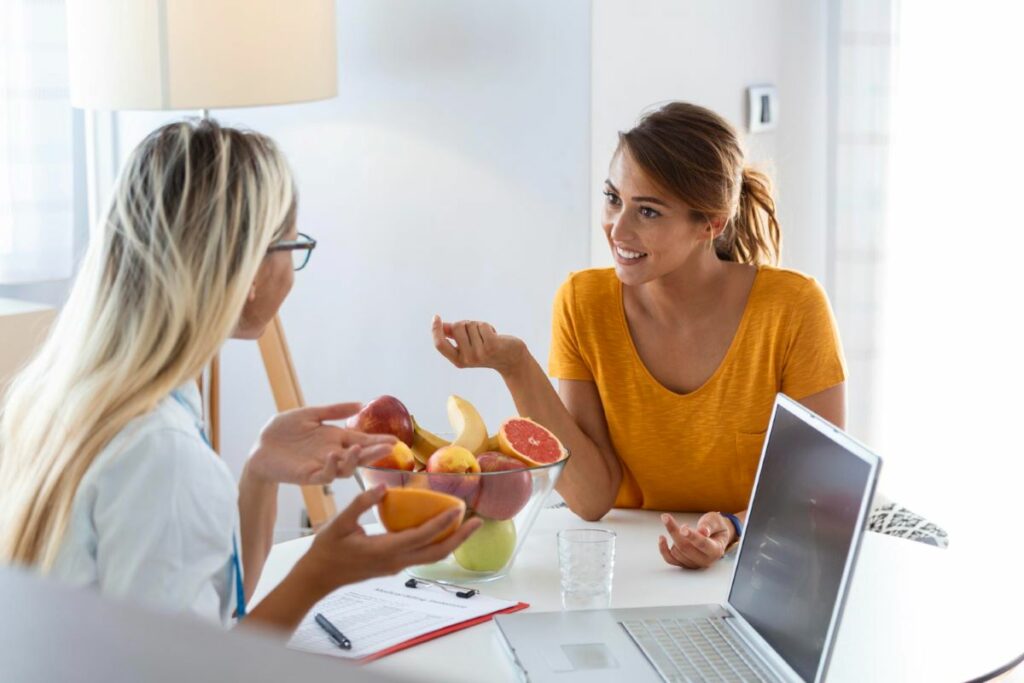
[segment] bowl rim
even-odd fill
[[[571,453],[565,448],[565,457],[548,464],[533,466],[528,466],[523,462],[524,468],[485,472],[429,472],[425,470],[402,470],[393,468],[377,467],[370,465],[356,465],[356,471],[366,470],[380,472],[401,473],[405,475],[420,475],[434,477],[473,477],[506,475],[510,473],[535,472],[562,466],[570,459]]]

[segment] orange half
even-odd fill
[[[448,537],[458,529],[464,516],[466,507],[465,502],[457,497],[427,489],[413,488],[388,488],[385,495],[377,505],[379,516],[383,525],[388,531],[396,532],[419,526],[438,515],[454,508],[461,510],[462,514],[432,540],[433,544]]]

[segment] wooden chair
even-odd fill
[[[277,410],[282,412],[304,406],[304,400],[287,344],[280,318],[275,316],[258,342]],[[208,380],[202,383],[204,401],[212,446],[216,452],[220,451],[219,368],[219,357],[215,357],[208,370]],[[314,529],[329,521],[338,512],[330,485],[319,486],[302,486],[302,492],[307,514]]]

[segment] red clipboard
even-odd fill
[[[360,664],[368,663],[394,653],[457,631],[491,620],[495,615],[512,613],[528,608],[529,604],[524,602],[520,602],[508,608],[470,619],[412,638],[362,658],[354,661]]]

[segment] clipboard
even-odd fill
[[[497,614],[513,613],[530,607],[527,603],[504,600],[477,593],[471,597],[460,597],[439,587],[405,581],[405,576],[394,576],[378,578],[339,588],[316,604],[302,621],[289,642],[289,647],[303,651],[334,656],[358,663],[367,663],[408,648],[490,620]],[[314,620],[317,612],[323,613],[352,643],[352,650],[340,649]]]
[[[358,664],[368,663],[394,653],[443,636],[461,630],[492,620],[495,615],[512,613],[529,608],[529,603],[519,602],[508,608],[421,635],[357,660]]]

